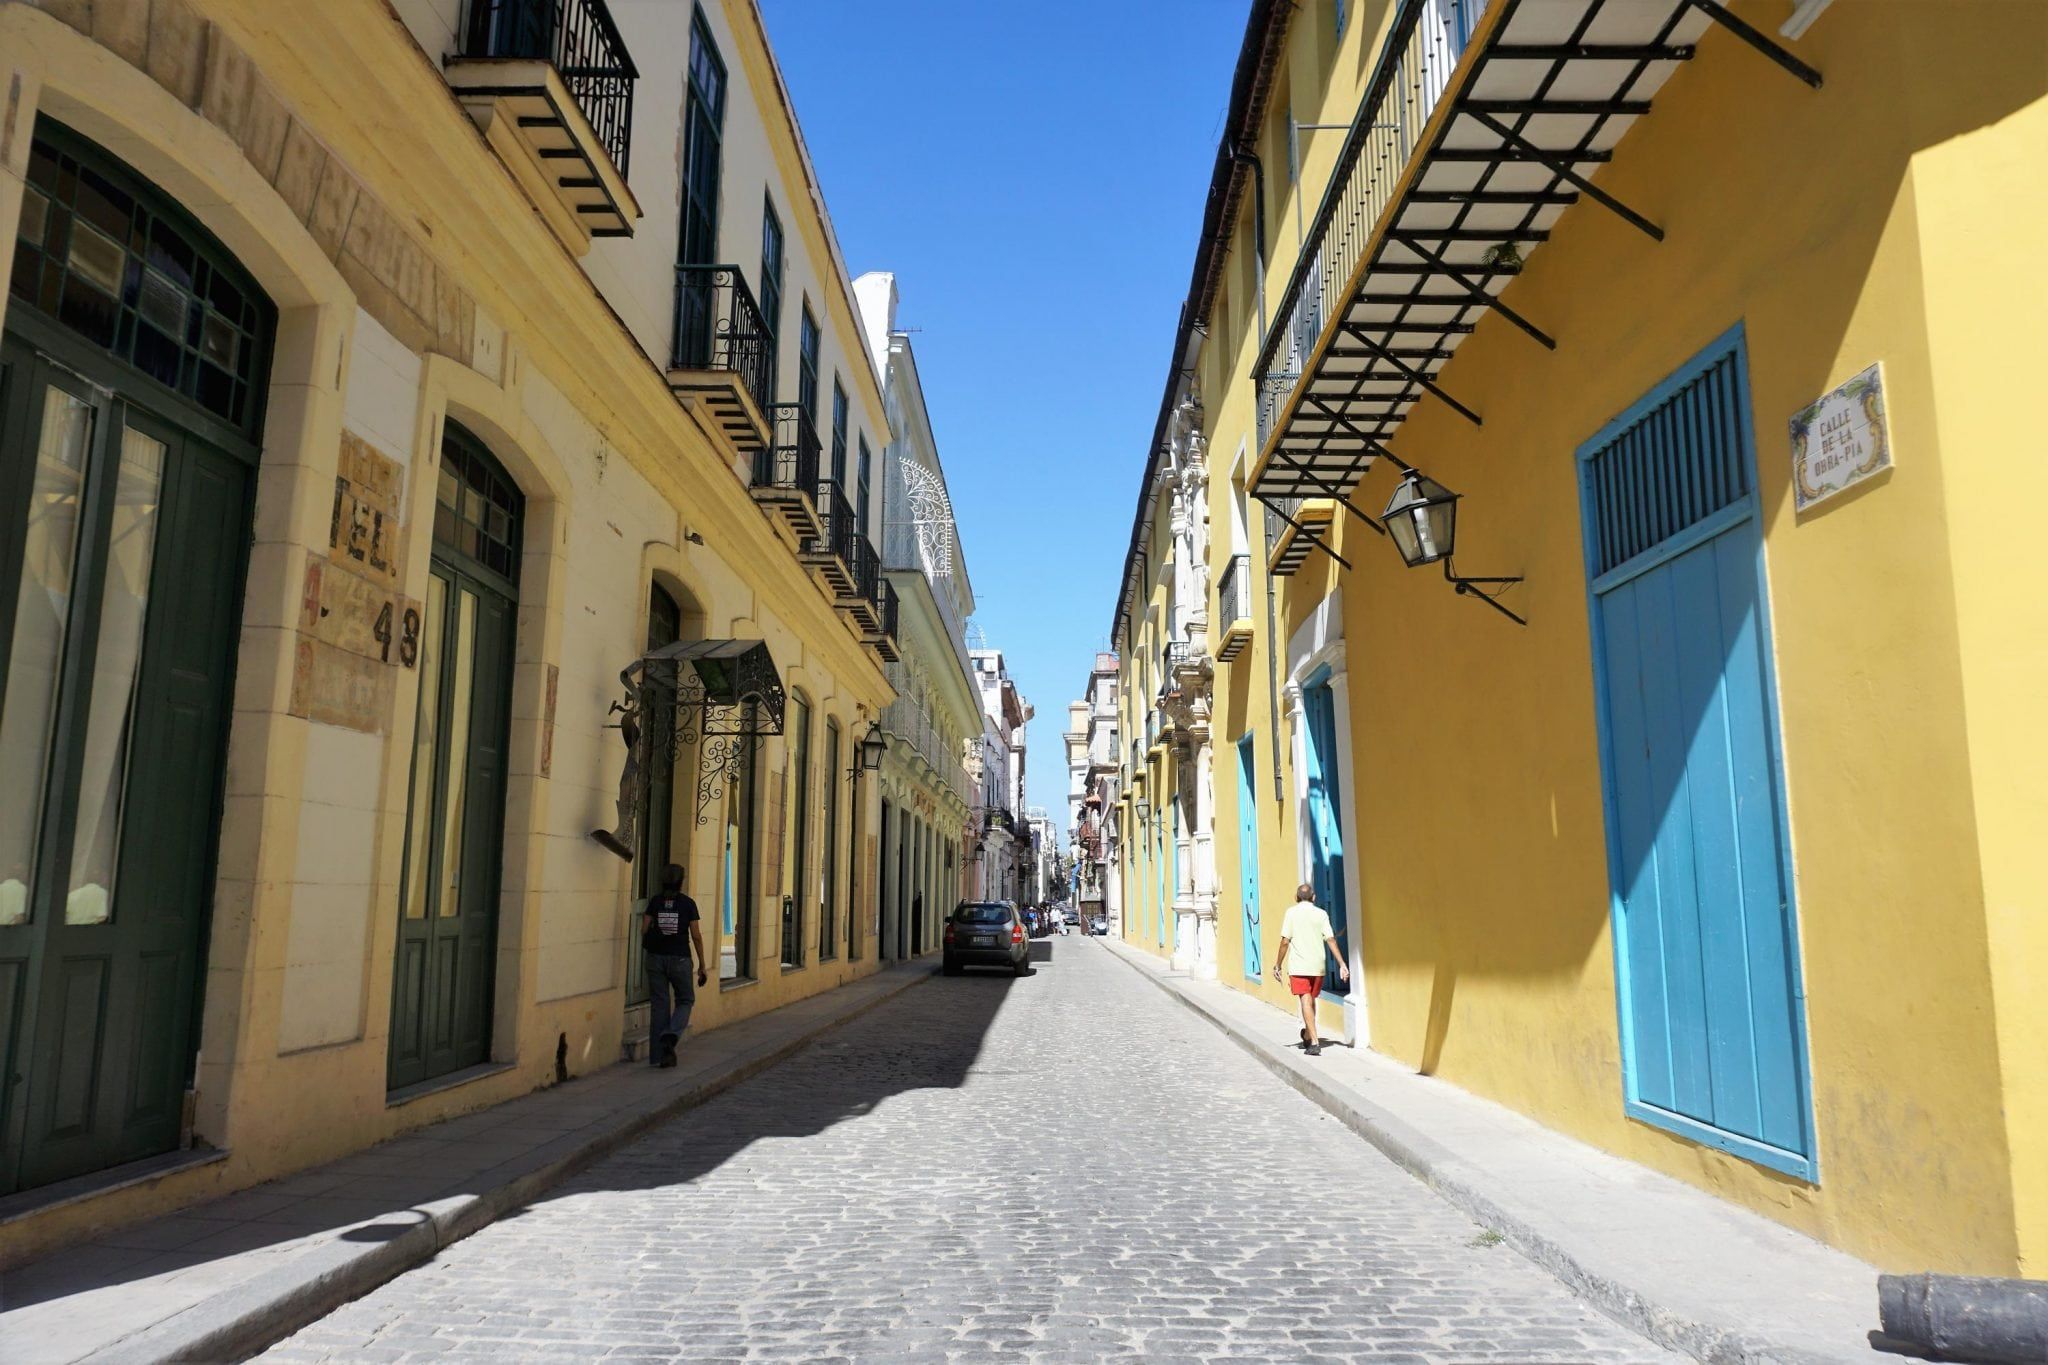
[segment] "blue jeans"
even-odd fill
[[[650,1061],[658,1063],[663,1053],[671,1049],[686,1028],[694,1005],[694,969],[690,955],[647,954],[645,962],[651,1007]]]

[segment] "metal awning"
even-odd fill
[[[1490,310],[1523,333],[1531,347],[1557,348],[1541,316],[1528,317],[1501,299],[1509,284],[1567,209],[1586,199],[1658,241],[1661,227],[1599,186],[1599,170],[1710,25],[1719,24],[1797,77],[1817,87],[1821,76],[1712,0],[1493,0],[1454,69],[1442,54],[1444,28],[1433,0],[1410,0],[1396,19],[1308,243],[1259,362],[1263,417],[1271,416],[1249,489],[1262,502],[1329,497],[1372,524],[1349,495],[1416,403],[1432,396],[1477,425],[1484,415],[1438,381],[1460,344]],[[1449,72],[1433,93],[1432,61]]]
[[[618,816],[614,830],[591,830],[591,838],[628,863],[634,859],[635,833],[647,795],[643,776],[658,755],[672,765],[687,747],[697,746],[696,824],[706,824],[711,803],[740,777],[744,761],[760,739],[784,733],[785,691],[770,650],[760,639],[713,639],[671,643],[649,651],[620,672],[625,698],[610,705],[627,752],[617,795]]]

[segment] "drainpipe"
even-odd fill
[[[1269,747],[1275,803],[1284,805],[1285,795],[1280,753],[1281,729],[1278,702],[1279,691],[1277,659],[1279,646],[1276,634],[1277,609],[1275,588],[1271,574],[1265,574],[1265,603],[1268,634],[1269,698]],[[1260,337],[1265,337],[1267,330],[1265,283],[1267,248],[1264,223],[1265,179],[1261,161],[1255,153],[1244,151],[1233,145],[1231,151],[1232,161],[1251,168],[1254,184],[1255,293]],[[1261,380],[1254,374],[1255,386]],[[1255,394],[1255,412],[1259,397]]]

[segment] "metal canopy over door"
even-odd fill
[[[500,884],[522,499],[509,477],[475,438],[450,421],[444,434],[435,519],[433,555],[420,635],[419,688],[394,973],[387,1084],[394,1090],[484,1062],[489,1055],[494,952]]]
[[[175,1149],[191,1074],[222,796],[225,744],[257,455],[255,430],[275,313],[225,252],[139,176],[74,135],[45,121],[34,138],[0,363],[0,1071],[0,1192],[38,1186]]]
[[[1306,728],[1304,751],[1307,788],[1305,806],[1311,877],[1317,903],[1328,913],[1336,940],[1338,960],[1349,963],[1349,954],[1344,852],[1341,829],[1341,799],[1338,787],[1339,768],[1333,690],[1327,681],[1319,681],[1302,689]],[[1334,964],[1325,964],[1325,991],[1343,997],[1350,989],[1338,976]]]
[[[1610,857],[1627,1110],[1631,1115],[1807,1179],[1814,1168],[1791,887],[1742,338],[1736,328],[1584,445],[1580,452]]]

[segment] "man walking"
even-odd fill
[[[1349,973],[1326,912],[1313,901],[1313,886],[1305,883],[1297,887],[1297,900],[1286,912],[1282,922],[1279,962],[1299,1003],[1303,1026],[1300,1035],[1307,1055],[1321,1055],[1316,1011],[1328,960],[1335,959],[1340,980],[1348,985]]]
[[[694,1004],[694,988],[706,985],[708,978],[698,907],[682,890],[684,874],[682,866],[672,863],[664,869],[661,892],[646,902],[642,940],[651,1004],[650,1064],[665,1068],[677,1065],[676,1046],[686,1027]],[[693,947],[697,964],[693,987],[690,954]]]

